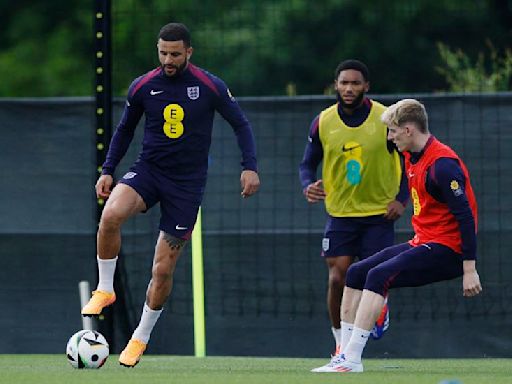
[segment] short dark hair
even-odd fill
[[[180,23],[170,23],[163,26],[160,31],[158,35],[158,39],[161,39],[165,41],[178,41],[182,40],[187,48],[191,46],[191,40],[190,33],[188,29],[184,24]]]
[[[369,80],[369,71],[366,65],[362,62],[358,60],[353,59],[349,59],[349,60],[342,61],[337,67],[335,71],[335,80],[337,80],[341,72],[348,69],[351,69],[359,71],[363,76],[366,82],[370,81]]]

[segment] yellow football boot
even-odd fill
[[[126,367],[134,367],[139,361],[141,357],[147,346],[148,345],[136,339],[130,339],[130,340],[125,348],[121,353],[119,357],[119,363]]]
[[[81,312],[83,316],[99,316],[104,308],[110,305],[115,302],[116,298],[115,293],[109,293],[104,291],[94,290],[92,296],[88,303],[83,307]]]

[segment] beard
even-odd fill
[[[337,99],[343,108],[349,109],[353,110],[360,106],[365,96],[365,92],[361,92],[352,102],[348,103],[344,102],[342,98],[338,92],[337,95]]]
[[[179,75],[184,71],[188,64],[188,59],[185,59],[184,63],[178,66],[172,65],[161,65],[163,71],[166,76],[170,77],[174,77]],[[166,66],[168,68],[170,67],[175,69],[175,70],[174,74],[170,75],[167,74],[165,70]]]

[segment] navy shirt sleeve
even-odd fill
[[[144,110],[141,100],[133,92],[140,78],[137,78],[131,85],[128,92],[128,95],[122,116],[118,125],[112,137],[106,159],[102,167],[102,174],[107,174],[111,175],[114,173],[115,169],[125,154],[134,136],[135,129],[143,114]]]
[[[252,129],[250,124],[236,100],[231,94],[224,82],[217,78],[213,78],[219,93],[216,105],[216,109],[222,116],[232,127],[237,138],[238,145],[242,153],[242,158],[241,165],[244,170],[250,170],[257,171],[256,147]]]
[[[440,158],[432,165],[427,174],[427,179],[426,183],[427,191],[437,200],[448,205],[450,210],[459,224],[462,242],[462,254],[464,260],[472,260],[476,259],[476,241],[475,220],[465,191],[466,179],[458,161],[451,158]]]
[[[301,183],[303,190],[310,184],[316,181],[317,177],[316,175],[318,166],[323,158],[323,148],[319,136],[319,116],[318,114],[311,124],[307,143],[302,160],[299,167],[299,174]]]

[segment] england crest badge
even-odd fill
[[[322,249],[324,252],[329,250],[330,244],[330,239],[328,238],[323,238],[322,241]]]
[[[187,87],[187,93],[188,97],[192,100],[195,100],[199,98],[199,86],[196,86],[192,87]]]

